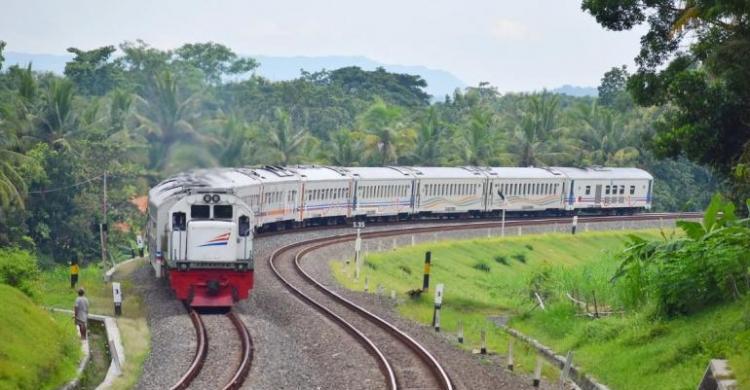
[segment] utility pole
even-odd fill
[[[108,228],[107,205],[107,172],[105,171],[103,175],[103,184],[102,207],[102,212],[103,220],[100,226],[101,255],[103,264],[107,262],[108,246]]]

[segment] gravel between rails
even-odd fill
[[[239,366],[242,353],[242,346],[240,337],[230,318],[223,314],[200,314],[206,330],[208,347],[206,358],[200,371],[190,384],[189,389],[202,389],[219,388],[229,383]]]
[[[379,327],[374,323],[325,294],[312,285],[297,272],[294,265],[294,257],[302,248],[297,248],[283,254],[276,258],[274,263],[277,269],[286,280],[305,294],[313,299],[342,318],[361,332],[374,343],[377,348],[381,351],[394,369],[398,383],[401,388],[416,389],[440,389],[440,384],[431,371],[429,366],[413,351],[396,337]],[[351,342],[357,342],[352,338]]]

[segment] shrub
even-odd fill
[[[497,255],[494,257],[494,261],[501,264],[506,265],[506,266],[509,265],[508,259],[506,256],[502,255]]]
[[[30,297],[35,297],[37,294],[37,286],[40,274],[36,259],[30,252],[14,248],[0,248],[0,282],[17,288]]]
[[[533,251],[534,249],[532,245],[530,244],[526,244],[525,246],[529,251]]]
[[[369,268],[373,270],[377,270],[378,268],[378,266],[374,263],[368,260],[366,260],[365,263],[365,265]]]
[[[526,263],[526,255],[523,253],[517,253],[512,256],[512,258],[519,262],[524,263]]]
[[[485,272],[490,272],[491,270],[490,266],[487,263],[481,262],[474,264],[472,267],[477,270]]]
[[[737,220],[734,214],[734,206],[715,195],[705,214],[703,224],[681,220],[676,224],[687,234],[686,238],[664,238],[664,241],[647,241],[635,236],[630,236],[630,245],[623,253],[620,267],[613,277],[626,292],[626,302],[633,307],[652,300],[660,314],[671,316],[691,313],[710,305],[738,298],[750,291],[750,276],[747,271],[750,266],[750,227],[747,220]]]
[[[399,265],[398,268],[405,273],[409,275],[411,275],[412,272],[410,268],[406,266],[402,265]]]

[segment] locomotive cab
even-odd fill
[[[252,210],[237,197],[227,191],[215,190],[201,190],[181,199],[169,209],[170,223],[166,226],[167,234],[166,264],[171,286],[178,298],[185,301],[194,307],[231,306],[234,302],[247,298],[253,282],[252,229]]]

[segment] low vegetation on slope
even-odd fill
[[[56,389],[73,376],[80,357],[80,347],[70,318],[70,327],[54,320],[51,314],[38,307],[22,292],[5,284],[0,284],[0,389]]]
[[[561,354],[574,349],[576,363],[614,389],[635,389],[648,388],[679,389],[696,387],[710,358],[728,358],[743,383],[748,382],[750,368],[750,302],[747,298],[729,299],[692,313],[673,316],[665,315],[649,298],[636,305],[632,304],[632,289],[626,288],[627,283],[611,281],[622,265],[622,250],[635,239],[644,242],[663,240],[658,230],[628,232],[593,232],[576,235],[549,234],[533,236],[438,242],[369,255],[363,268],[373,292],[379,284],[387,291],[394,289],[403,296],[406,291],[421,287],[423,252],[432,250],[432,284],[445,283],[442,325],[444,331],[455,333],[459,319],[464,323],[467,348],[478,348],[480,329],[488,327],[490,348],[501,354],[507,353],[508,338],[493,322],[508,318],[511,325],[551,346]],[[424,294],[418,299],[405,299],[397,308],[402,314],[423,323],[432,321],[432,294]],[[337,279],[348,288],[362,290],[362,280],[352,280],[353,268],[336,261],[331,264]],[[533,370],[533,352],[516,346],[516,366],[523,371]],[[616,312],[604,318],[595,319],[583,314],[584,310],[569,299],[568,295],[590,303],[589,311]],[[536,294],[545,302],[546,311],[538,308]],[[654,290],[644,289],[650,297]]]

